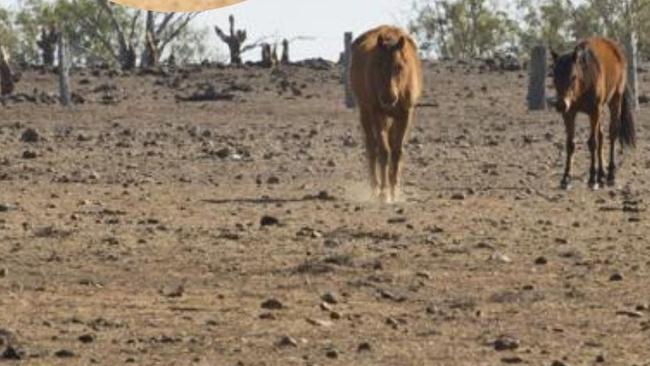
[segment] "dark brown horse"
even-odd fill
[[[359,106],[361,123],[364,131],[371,185],[375,194],[385,202],[390,202],[397,199],[403,159],[403,145],[408,130],[412,122],[413,112],[421,93],[422,77],[421,66],[415,43],[405,31],[391,26],[381,26],[368,31],[355,40],[352,46],[350,65],[350,84]]]
[[[572,52],[560,56],[552,51],[554,83],[557,93],[556,109],[562,114],[566,129],[566,164],[561,186],[565,189],[570,188],[572,163],[575,147],[575,119],[578,112],[588,114],[591,124],[591,132],[588,142],[591,159],[589,185],[592,189],[597,189],[603,183],[605,178],[603,149],[604,143],[602,116],[605,106],[609,107],[611,117],[609,129],[610,149],[607,183],[612,186],[615,181],[616,170],[615,155],[615,142],[619,137],[622,146],[635,147],[635,132],[631,91],[626,86],[626,61],[620,49],[613,41],[599,37],[592,37],[578,43]],[[599,165],[596,169],[596,159]]]

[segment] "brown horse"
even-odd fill
[[[421,93],[422,77],[421,65],[417,53],[417,48],[414,42],[404,30],[390,26],[381,26],[365,32],[353,42],[349,71],[349,81],[360,110],[360,118],[365,137],[365,142],[371,185],[375,194],[384,202],[391,202],[397,199],[403,160],[403,146],[407,132],[412,122],[414,108]]]
[[[613,41],[599,37],[592,37],[578,43],[573,51],[561,56],[552,51],[554,82],[557,93],[556,109],[563,115],[566,131],[566,162],[564,175],[561,182],[561,187],[567,190],[570,186],[572,165],[575,148],[575,119],[578,112],[588,114],[591,124],[591,133],[588,142],[591,158],[589,186],[596,190],[605,178],[603,149],[604,141],[602,122],[602,115],[606,105],[609,106],[611,119],[609,128],[610,146],[610,154],[607,179],[609,185],[614,185],[616,172],[615,153],[615,141],[620,137],[621,145],[635,147],[635,133],[631,91],[626,86],[626,61],[620,49]],[[596,169],[596,158],[598,162],[598,169]]]

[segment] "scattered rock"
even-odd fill
[[[36,130],[32,128],[29,128],[25,130],[21,136],[20,140],[23,142],[30,143],[34,143],[39,142],[41,138],[40,135],[37,130]]]
[[[62,349],[55,352],[54,355],[59,358],[71,358],[75,356],[75,354],[71,351],[66,349]]]
[[[265,301],[261,304],[261,308],[269,310],[277,310],[284,309],[285,307],[282,302],[276,299],[272,298]]]
[[[0,278],[5,278],[8,274],[8,269],[6,268],[0,268]]]
[[[359,344],[357,348],[357,352],[370,352],[372,349],[371,345],[367,342],[363,342]]]
[[[91,343],[95,341],[95,336],[91,334],[85,334],[80,336],[79,335],[78,340],[81,342],[86,344]]]
[[[33,151],[29,150],[27,150],[23,152],[22,157],[24,159],[34,159],[37,157],[37,153]]]
[[[509,357],[505,357],[501,359],[502,362],[508,364],[518,364],[523,362],[523,360],[521,357],[517,356],[513,356]]]
[[[284,336],[278,341],[277,345],[280,347],[296,347],[298,346],[298,342],[293,338],[289,336]]]
[[[551,366],[567,366],[569,365],[565,363],[565,362],[557,360],[556,360],[552,362]]]
[[[537,258],[536,258],[534,263],[537,265],[544,265],[548,263],[548,261],[545,257],[541,256]]]
[[[631,318],[639,318],[643,317],[643,313],[636,311],[621,310],[616,312],[617,315],[627,316]]]
[[[618,273],[615,273],[610,276],[609,281],[622,281],[623,279],[623,278],[622,274]]]
[[[493,344],[496,351],[514,350],[518,348],[519,348],[520,344],[519,340],[509,336],[502,336],[495,340]]]
[[[181,283],[176,285],[168,285],[166,286],[160,291],[163,296],[168,297],[174,298],[175,297],[182,297],[184,293],[184,287]]]
[[[260,226],[274,226],[279,225],[279,219],[278,219],[275,217],[267,215],[266,215],[262,217],[260,221]]]
[[[498,262],[503,263],[511,263],[512,261],[512,259],[507,256],[506,255],[499,252],[495,252],[490,255],[489,260]]]
[[[330,349],[326,351],[326,357],[333,359],[339,358],[338,357],[338,352],[334,349]]]
[[[461,193],[454,193],[451,197],[452,200],[465,200],[465,194]]]
[[[18,350],[11,345],[7,345],[4,349],[0,355],[0,360],[20,360],[24,358],[24,352]]]
[[[327,303],[330,304],[336,304],[338,303],[338,299],[336,295],[334,293],[330,292],[327,292],[321,296],[321,299]]]
[[[0,212],[7,212],[9,211],[14,208],[10,205],[6,203],[0,203]]]
[[[323,327],[329,327],[333,325],[333,323],[332,322],[327,320],[323,320],[312,318],[306,318],[306,321],[311,324],[316,326]]]

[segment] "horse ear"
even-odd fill
[[[377,40],[377,44],[381,47],[385,47],[385,40],[383,35],[381,34],[379,34]]]
[[[403,49],[406,43],[406,38],[403,36],[401,36],[398,41],[395,47],[397,51]]]

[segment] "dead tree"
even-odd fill
[[[261,63],[260,63],[262,67],[271,68],[277,66],[278,62],[277,55],[276,46],[268,43],[263,43],[261,46]]]
[[[168,13],[162,14],[147,10],[145,30],[145,48],[142,55],[141,62],[141,67],[152,67],[157,65],[166,47],[186,29],[190,22],[199,14],[198,12],[182,13]]]
[[[59,80],[60,100],[61,104],[68,107],[71,103],[70,87],[69,78],[70,62],[67,47],[67,43],[63,34],[59,34],[58,39],[58,62]]]
[[[527,99],[528,105],[528,109],[532,111],[537,110],[545,110],[547,106],[546,97],[546,93],[547,57],[546,48],[543,46],[537,46],[532,49],[530,64],[530,68],[529,85]]]
[[[353,35],[351,32],[346,32],[344,35],[344,49],[342,78],[345,88],[345,103],[347,108],[355,108],[356,104],[349,81],[349,64],[351,56]]]
[[[636,32],[630,30],[625,36],[625,47],[627,62],[627,84],[632,94],[632,101],[634,110],[639,108],[638,88],[637,67],[638,60],[637,41]]]
[[[37,46],[41,51],[42,61],[44,66],[48,67],[52,67],[54,64],[56,47],[59,35],[59,33],[55,26],[51,25],[46,28],[42,28],[40,38],[37,42]]]
[[[0,95],[4,96],[12,94],[15,88],[15,79],[10,66],[9,61],[9,54],[3,46],[0,46]]]
[[[121,26],[117,19],[112,6],[107,0],[96,0],[98,4],[107,14],[114,32],[117,38],[119,48],[116,57],[122,69],[127,70],[132,70],[135,66],[136,58],[135,49],[133,45],[133,38],[135,25],[139,16],[140,12],[136,12],[132,20],[130,36],[128,38],[125,31]],[[104,43],[110,44],[111,41],[103,40]],[[96,29],[94,33],[98,33]]]
[[[282,43],[282,51],[281,64],[284,65],[289,65],[290,63],[289,50],[289,41],[285,38]]]
[[[242,60],[241,55],[246,52],[251,50],[259,46],[262,40],[244,46],[244,44],[247,38],[247,32],[241,29],[235,30],[235,20],[233,15],[229,15],[229,34],[225,34],[219,27],[215,25],[214,28],[216,35],[228,46],[230,55],[230,63],[233,65],[242,65]]]

